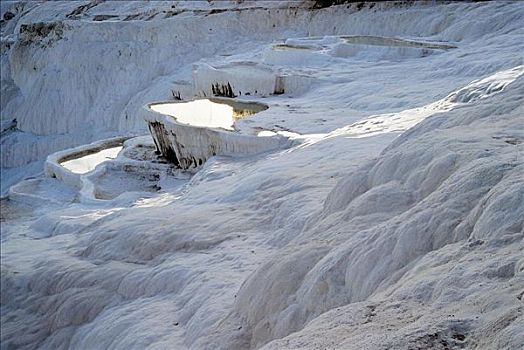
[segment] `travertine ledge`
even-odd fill
[[[184,102],[151,103],[146,107],[149,111],[145,118],[158,151],[171,162],[184,169],[201,166],[208,158],[217,155],[223,155],[230,156],[255,154],[288,147],[291,143],[288,138],[277,134],[265,137],[240,133],[233,128],[234,119],[239,119],[267,108],[261,108],[259,104],[223,99],[214,99],[209,100],[215,104],[230,106],[232,122],[215,123],[213,120],[218,114],[200,110],[192,113],[204,113],[209,115],[194,114],[194,120],[207,120],[211,127],[201,126],[206,123],[191,123],[191,117],[179,117],[159,112],[157,106],[168,104],[178,105],[193,103],[196,101]]]

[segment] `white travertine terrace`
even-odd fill
[[[233,107],[223,103],[214,102],[208,99],[204,99],[181,103],[166,103],[154,104],[149,107],[154,111],[175,117],[178,122],[194,126],[217,128],[222,128],[228,130],[233,130],[234,121],[233,114]]]
[[[108,157],[112,158],[116,157],[122,148],[122,146],[127,137],[116,137],[99,141],[54,153],[48,156],[44,164],[44,171],[47,176],[59,179],[68,185],[78,189],[82,188],[83,184],[81,179],[83,174],[86,174],[94,170],[96,166],[104,162]]]
[[[95,153],[91,154],[78,158],[63,162],[61,165],[70,171],[74,173],[83,174],[87,173],[95,169],[97,165],[109,159],[114,159],[122,149],[122,146],[117,146],[115,147],[107,148]]]
[[[255,154],[287,147],[291,144],[287,137],[277,134],[267,137],[261,137],[236,131],[234,127],[235,120],[242,119],[268,108],[265,104],[221,98],[208,99],[185,102],[154,103],[147,106],[151,111],[145,118],[158,151],[171,162],[184,169],[201,166],[211,156],[220,155],[233,156]]]
[[[524,342],[524,154],[524,27],[524,2],[363,2],[313,10],[303,1],[16,1],[0,1],[1,32],[0,79],[2,189],[8,187],[8,197],[1,198],[1,349],[291,350],[302,349],[521,349]],[[228,95],[265,102],[267,110],[229,126],[190,125],[165,112],[143,107],[150,102],[218,96],[216,84],[227,87]],[[49,177],[40,175],[45,157],[59,150],[119,135],[145,135],[149,124],[160,145],[186,170],[178,168],[156,155],[151,137],[128,139],[119,155],[84,174],[73,173],[62,165],[70,159],[116,146],[103,142],[53,154],[44,166]]]

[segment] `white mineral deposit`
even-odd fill
[[[1,1],[1,158],[1,349],[99,350],[108,349],[273,349],[474,349],[524,350],[524,1],[421,1],[359,2],[347,0],[232,1],[40,1]]]

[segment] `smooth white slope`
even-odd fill
[[[522,117],[523,79],[490,81],[505,88],[490,95],[489,83],[479,90],[487,98],[462,100],[453,110],[430,117],[398,138],[398,134],[417,121],[401,111],[433,103],[477,80],[522,65],[519,18],[523,15],[522,4],[453,4],[448,7],[400,9],[383,13],[362,12],[348,23],[346,13],[337,20],[330,11],[316,13],[309,29],[314,36],[333,26],[361,34],[436,34],[441,39],[462,41],[455,51],[422,59],[366,63],[326,61],[325,69],[309,68],[320,81],[309,93],[294,99],[283,96],[266,99],[273,107],[253,117],[261,128],[296,131],[312,141],[289,150],[247,158],[212,157],[184,188],[140,198],[131,195],[100,203],[71,203],[75,197],[55,179],[39,179],[24,186],[50,201],[45,205],[2,199],[2,346],[50,349],[106,348],[110,349],[221,348],[290,348],[443,347],[452,345],[483,348],[516,348],[522,340],[522,210]],[[355,121],[385,113],[406,118],[388,122],[382,132],[357,138]],[[260,59],[258,47],[252,52],[239,52],[230,59]],[[148,100],[160,85],[169,87],[163,79],[139,96]],[[387,22],[377,27],[368,25],[371,18],[390,18]],[[312,135],[337,131],[330,137],[315,139]]]
[[[304,133],[328,132],[352,123],[365,116],[403,110],[429,103],[483,75],[522,64],[522,56],[517,49],[522,33],[523,8],[517,3],[478,4],[451,4],[434,8],[430,3],[398,8],[384,3],[357,11],[355,5],[311,11],[301,2],[241,2],[212,2],[196,6],[192,2],[148,4],[135,2],[101,3],[77,16],[65,16],[79,7],[79,3],[26,3],[13,19],[3,28],[2,39],[11,42],[10,48],[2,51],[2,81],[8,82],[13,94],[3,94],[2,119],[16,119],[21,132],[2,138],[2,167],[18,167],[33,161],[42,160],[49,154],[58,150],[114,136],[118,133],[145,132],[143,105],[147,103],[171,98],[173,90],[180,91],[185,99],[198,92],[192,81],[192,66],[195,61],[205,57],[235,58],[235,53],[251,60],[253,54],[262,55],[254,60],[264,59],[265,46],[290,37],[334,35],[366,35],[418,37],[457,44],[461,50],[450,50],[447,54],[434,55],[410,64],[409,75],[398,74],[397,60],[376,62],[338,58],[321,63],[321,69],[315,66],[301,70],[300,74],[313,77],[312,90],[299,104],[313,116],[306,122],[295,110],[297,105],[280,104],[283,117],[254,119],[262,128],[275,124]],[[46,37],[36,35],[37,27],[18,35],[22,24],[33,24],[41,21],[52,29]],[[397,86],[384,89],[384,80],[396,81]],[[96,17],[116,13],[117,16],[100,22]],[[313,92],[318,86],[324,86],[326,94],[318,95]],[[375,80],[365,72],[370,68],[376,70]],[[220,11],[231,6],[240,8],[235,11]],[[342,121],[337,115],[346,115],[348,120]],[[464,10],[471,16],[460,16]],[[329,114],[322,106],[329,106]],[[245,9],[256,5],[257,9]]]
[[[325,202],[322,213],[312,217],[303,232],[254,273],[239,291],[235,312],[253,347],[258,346],[273,338],[279,338],[305,326],[303,331],[285,340],[273,343],[267,348],[322,348],[327,347],[358,349],[367,346],[393,348],[408,348],[419,345],[440,347],[445,342],[451,346],[465,345],[469,348],[518,348],[524,338],[521,294],[524,287],[522,251],[524,234],[524,166],[521,145],[524,134],[523,102],[524,79],[520,78],[501,95],[426,120],[393,142],[378,159],[351,173],[338,183]],[[332,309],[329,313],[308,324],[314,317]]]
[[[481,334],[504,315],[518,321],[518,294],[522,289],[521,251],[522,247],[522,159],[514,141],[522,139],[522,91],[524,83],[521,77],[499,94],[429,119],[399,138],[374,162],[362,162],[392,140],[390,135],[353,139],[335,137],[289,153],[238,162],[222,159],[211,160],[192,181],[186,193],[167,193],[134,203],[133,207],[87,207],[75,205],[59,210],[44,210],[41,219],[29,219],[30,212],[19,212],[6,227],[9,240],[3,242],[3,306],[6,313],[2,334],[4,342],[32,347],[45,338],[42,348],[108,348],[147,347],[241,348],[257,346],[300,329],[319,314],[334,309],[288,340],[269,345],[278,348],[323,347],[348,342],[346,347],[369,344],[400,347],[410,344],[461,344],[453,338],[465,336],[470,346],[478,343],[495,348],[518,344],[522,331],[517,321],[489,336]],[[20,235],[31,221],[30,237],[44,229],[51,238],[36,241]],[[331,174],[349,171],[323,203],[322,199],[334,182]],[[330,156],[333,149],[345,150]],[[340,324],[351,324],[349,331]]]

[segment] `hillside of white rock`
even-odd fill
[[[1,349],[521,349],[524,341],[524,3],[514,1],[345,3],[328,7],[316,6],[314,1],[245,1],[1,1],[1,19]],[[235,97],[226,107],[210,106],[212,95]],[[159,147],[178,167],[156,153],[159,140],[174,148]],[[263,106],[249,113],[237,106]]]

